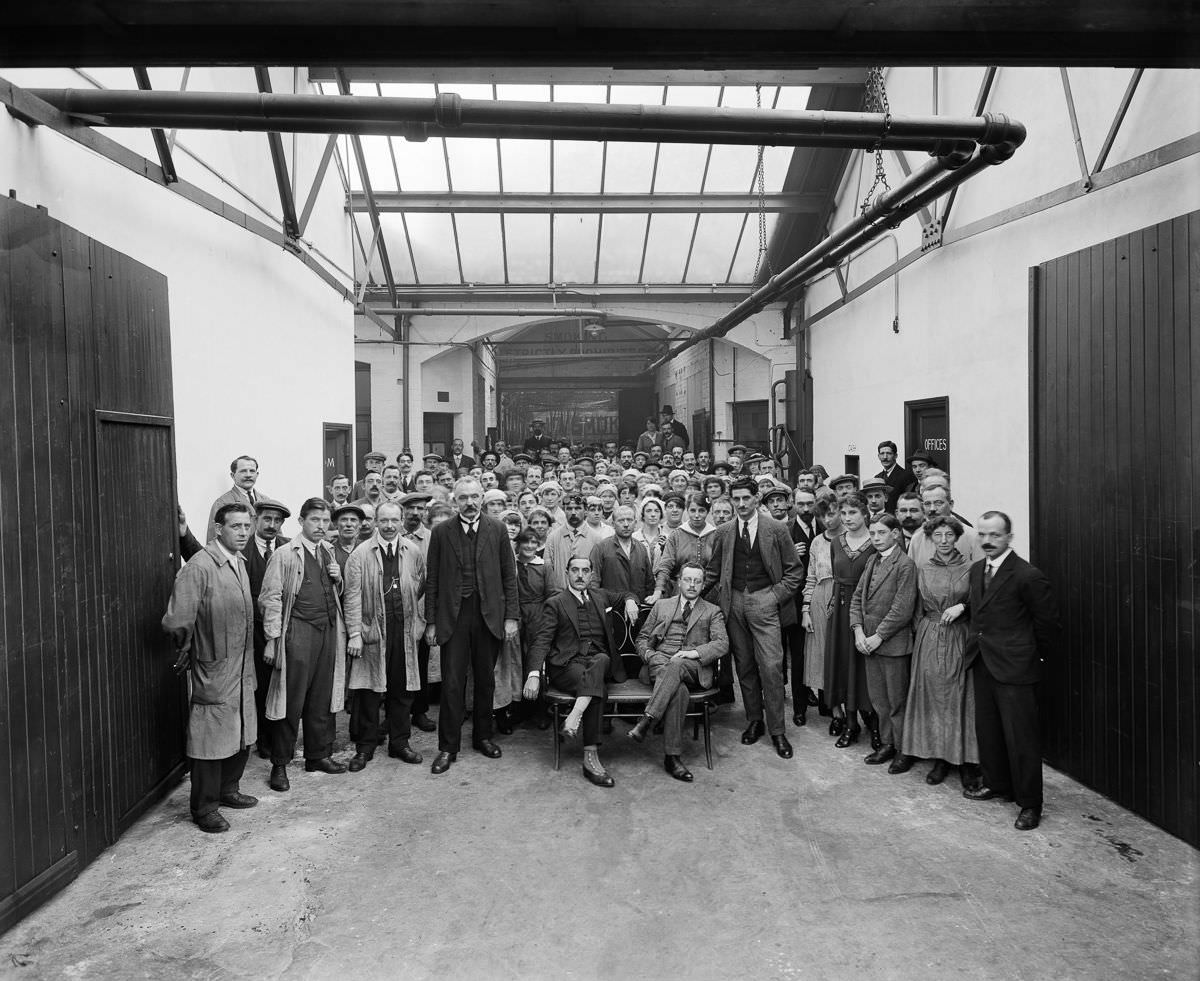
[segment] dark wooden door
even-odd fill
[[[100,514],[116,519],[135,501],[137,520],[102,520],[100,526],[100,563],[105,645],[109,654],[109,682],[114,702],[106,733],[112,750],[111,799],[116,831],[121,834],[172,775],[183,754],[187,707],[184,689],[173,670],[173,647],[161,628],[161,618],[170,597],[176,566],[178,527],[174,496],[161,491],[175,485],[171,418],[98,409],[96,437],[97,479]]]
[[[371,367],[369,363],[355,361],[355,431],[356,435],[354,461],[357,467],[352,475],[349,469],[344,472],[353,479],[361,479],[365,471],[364,461],[366,454],[372,450],[372,406]]]
[[[342,424],[324,423],[323,428],[323,475],[322,488],[328,488],[334,476],[340,474],[350,477],[352,473],[352,432],[350,424]]]
[[[1031,406],[1033,558],[1057,586],[1064,627],[1061,650],[1046,667],[1046,757],[1056,766],[1192,844],[1199,844],[1197,760],[1199,751],[1197,699],[1196,620],[1200,602],[1200,487],[1197,451],[1200,432],[1200,211],[1050,261],[1031,270]]]
[[[426,412],[423,419],[424,437],[424,453],[434,453],[444,456],[448,453],[454,437],[454,415],[450,413],[432,413]]]
[[[172,674],[158,625],[173,578],[176,543],[172,380],[166,279],[154,271],[15,200],[1,198],[0,208],[0,545],[0,932],[63,886],[117,837],[122,829],[182,771],[184,684]]]
[[[950,473],[950,438],[948,396],[910,401],[905,402],[905,454],[909,456],[918,451],[929,453],[937,462],[937,467]]]

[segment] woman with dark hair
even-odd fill
[[[903,737],[905,753],[934,760],[925,782],[934,785],[943,782],[952,765],[958,765],[964,788],[978,783],[979,757],[975,726],[974,692],[964,664],[964,651],[968,630],[965,613],[970,563],[955,545],[964,532],[963,525],[954,517],[942,515],[925,522],[925,534],[935,547],[934,556],[918,565],[919,608]]]
[[[645,421],[646,429],[638,438],[634,452],[644,452],[649,454],[654,446],[664,447],[663,434],[659,431],[658,420],[653,416],[648,416]]]
[[[705,569],[712,556],[716,528],[708,522],[709,504],[702,493],[693,493],[687,496],[685,522],[669,534],[661,557],[654,567],[655,591],[646,602],[651,603],[675,594],[678,577],[684,565],[688,563],[696,563]]]
[[[727,491],[727,482],[719,476],[713,475],[708,475],[703,478],[702,489],[709,506],[711,509],[712,502],[725,495]]]
[[[837,728],[839,736],[836,745],[843,749],[857,742],[862,732],[856,714],[867,724],[871,733],[873,750],[881,746],[873,715],[867,684],[864,655],[858,651],[850,624],[850,607],[854,591],[870,557],[874,552],[867,524],[869,511],[866,500],[860,493],[852,492],[838,502],[842,531],[830,540],[831,568],[834,583],[831,615],[826,641],[824,680],[823,686],[829,705],[843,707],[841,725],[831,725],[831,733]]]
[[[822,533],[815,536],[809,546],[807,575],[803,590],[801,625],[806,632],[803,684],[814,691],[822,690],[821,699],[823,704],[829,704],[824,692],[825,681],[824,672],[826,640],[833,609],[834,586],[831,551],[831,542],[841,530],[840,517],[836,502],[831,494],[818,500],[816,504],[816,514],[824,529]],[[837,705],[829,733],[839,736],[844,723],[843,710]]]
[[[666,543],[666,532],[663,527],[664,509],[662,501],[649,493],[643,499],[638,509],[638,527],[632,538],[646,548],[652,568],[658,563]]]

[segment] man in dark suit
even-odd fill
[[[636,621],[639,606],[631,594],[620,595],[589,587],[592,577],[591,561],[588,557],[572,556],[567,563],[567,588],[545,602],[538,631],[529,658],[529,672],[539,671],[544,665],[550,686],[577,697],[563,725],[563,735],[572,739],[581,736],[584,750],[583,774],[594,785],[611,788],[615,783],[599,760],[598,751],[607,677],[619,684],[626,679],[607,614],[608,606],[623,605],[627,620]],[[535,698],[539,687],[537,676],[531,675],[523,693],[527,699]]]
[[[913,475],[897,462],[897,446],[893,441],[887,440],[878,444],[877,453],[883,468],[875,477],[883,480],[888,487],[886,504],[884,510],[894,513],[897,500],[900,494],[906,491],[913,482]]]
[[[965,654],[973,678],[977,734],[984,785],[964,790],[964,796],[973,800],[1013,798],[1021,809],[1014,826],[1020,831],[1038,827],[1042,809],[1042,763],[1036,690],[1040,677],[1040,662],[1048,658],[1059,634],[1058,606],[1052,587],[1043,573],[1011,551],[1012,525],[1007,514],[989,510],[980,519],[979,536],[985,558],[970,567],[967,609],[970,619]]]
[[[519,608],[514,555],[503,523],[481,513],[483,490],[477,479],[463,478],[453,487],[458,516],[434,526],[429,540],[425,597],[426,642],[441,645],[442,698],[438,721],[439,751],[430,769],[435,774],[444,773],[457,758],[465,712],[465,689],[468,663],[472,667],[474,679],[472,746],[488,758],[500,758],[502,749],[492,741],[493,725],[494,668],[502,640],[518,634]]]
[[[785,733],[785,693],[782,669],[783,657],[780,628],[796,622],[795,593],[801,582],[801,565],[786,525],[760,513],[757,486],[751,477],[738,478],[730,490],[736,518],[718,527],[705,581],[705,594],[720,582],[719,604],[726,621],[748,724],[741,738],[744,745],[754,744],[768,730],[779,757],[790,759],[794,753]]]
[[[473,457],[465,454],[464,447],[464,440],[457,438],[452,441],[451,448],[447,458],[453,472],[456,473],[463,468],[469,469],[475,466],[475,461]]]
[[[263,759],[270,759],[271,723],[266,717],[266,701],[274,667],[263,660],[266,639],[263,629],[263,617],[258,601],[266,568],[276,548],[287,543],[289,539],[279,534],[285,520],[291,516],[290,510],[280,502],[260,495],[254,520],[254,532],[242,550],[254,608],[254,626],[253,655],[257,684],[255,695],[258,729],[258,756]]]
[[[660,411],[660,431],[663,435],[664,441],[664,449],[670,449],[668,439],[671,435],[680,440],[683,448],[687,449],[690,444],[690,435],[685,425],[675,418],[672,405],[663,405]]]
[[[803,599],[803,584],[796,592],[794,603],[796,622],[785,631],[790,659],[793,714],[793,723],[798,726],[806,725],[806,714],[810,697],[816,695],[804,683],[804,669],[806,632],[800,624]],[[797,561],[801,564],[801,581],[802,585],[807,575],[810,545],[818,531],[815,512],[815,494],[805,487],[797,487],[794,493],[794,513],[787,526],[795,549]]]
[[[689,689],[703,690],[713,687],[713,667],[728,651],[728,639],[723,616],[717,606],[700,598],[705,571],[701,563],[689,561],[683,564],[679,576],[679,595],[656,602],[637,638],[637,652],[649,668],[654,687],[643,716],[629,732],[630,738],[641,743],[657,721],[662,721],[664,736],[664,769],[676,780],[692,782],[693,776],[683,763],[681,757]]]
[[[534,419],[531,424],[531,434],[523,441],[523,449],[533,455],[533,461],[539,461],[541,453],[549,448],[552,439],[544,431],[545,422],[540,419]]]

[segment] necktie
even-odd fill
[[[476,526],[474,522],[470,522],[468,526],[467,536],[473,543],[476,537]]]
[[[681,616],[681,620],[686,623],[690,616],[692,608],[692,601],[688,601],[684,604]]]
[[[265,558],[269,560],[273,552],[273,539],[267,539],[265,542]]]
[[[992,562],[986,562],[985,567],[983,586],[985,592],[989,589],[994,573]]]
[[[386,552],[387,558],[390,563],[394,558],[394,546],[390,542],[387,546]]]
[[[748,551],[751,547],[751,540],[748,522],[744,521],[742,525],[742,540]]]

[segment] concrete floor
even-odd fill
[[[299,979],[675,979],[1097,979],[1196,978],[1200,961],[1200,859],[1194,850],[1055,772],[1047,771],[1047,812],[1040,830],[1017,833],[1014,805],[964,801],[955,775],[937,789],[923,783],[926,763],[899,777],[862,764],[863,749],[836,750],[822,726],[791,731],[797,758],[779,761],[768,744],[740,746],[741,714],[723,710],[715,732],[716,770],[706,771],[699,746],[688,754],[696,784],[677,784],[661,770],[660,744],[635,747],[619,722],[604,754],[618,787],[595,789],[578,772],[578,749],[554,773],[548,733],[530,729],[502,739],[505,756],[492,762],[468,750],[445,776],[380,756],[361,774],[308,774],[293,766],[291,793],[276,795],[265,787],[268,764],[253,758],[242,790],[262,796],[256,810],[225,812],[234,829],[225,835],[204,835],[189,823],[185,782],[59,896],[0,939],[0,975],[6,978]],[[416,746],[430,762],[436,740],[419,732]]]

